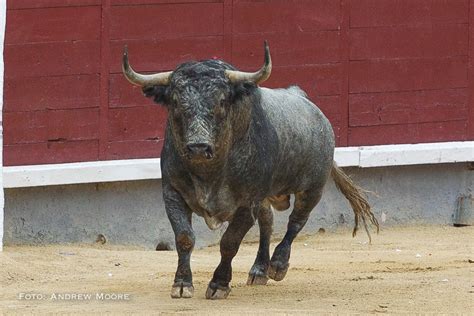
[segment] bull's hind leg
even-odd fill
[[[231,262],[237,253],[242,240],[251,227],[254,225],[254,220],[250,208],[241,208],[236,212],[227,229],[223,235],[220,244],[221,260],[215,272],[206,292],[206,299],[223,299],[227,297],[231,290],[229,284],[232,277],[232,271]]]
[[[271,233],[272,235],[273,218],[273,214],[269,204],[264,202],[262,206],[259,211],[258,217],[258,221],[260,233],[260,239],[258,252],[254,263],[249,273],[247,285],[265,285],[268,280],[268,270],[270,262],[270,252],[269,252]]]
[[[310,213],[320,200],[322,195],[322,188],[315,190],[309,190],[295,194],[295,203],[294,208],[289,218],[289,221],[287,227],[287,231],[283,239],[275,249],[271,259],[268,275],[272,279],[276,281],[281,281],[286,275],[289,265],[289,261],[291,249],[291,245],[294,239],[304,226],[306,223]]]

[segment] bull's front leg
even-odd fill
[[[212,279],[209,284],[206,294],[206,299],[223,299],[227,297],[231,290],[230,285],[229,285],[232,278],[232,271],[231,262],[237,253],[242,240],[251,227],[254,225],[255,221],[250,208],[240,208],[236,212],[222,238],[220,244],[221,260],[215,271]]]
[[[190,258],[195,242],[195,238],[191,222],[192,216],[192,212],[180,194],[169,185],[165,184],[163,186],[163,193],[165,204],[166,212],[172,226],[175,236],[176,249],[178,254],[178,265],[171,293],[171,298],[192,298],[194,291],[192,280],[192,274],[190,264]]]

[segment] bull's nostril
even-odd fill
[[[213,157],[213,156],[212,152],[206,151],[206,159],[212,159]]]
[[[209,145],[205,143],[192,143],[187,145],[188,150],[192,152],[204,152],[208,150]]]
[[[202,156],[206,158],[207,159],[212,159],[213,157],[213,152],[212,148],[209,144],[205,143],[191,143],[186,146],[191,158],[195,156]]]

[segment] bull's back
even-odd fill
[[[274,153],[277,157],[273,172],[272,194],[278,194],[292,193],[308,189],[312,186],[325,184],[333,163],[334,145],[334,133],[328,120],[320,110],[307,98],[305,93],[297,87],[291,87],[287,89],[274,89],[260,88],[261,94],[261,103],[268,120],[275,130],[278,140],[278,152]]]

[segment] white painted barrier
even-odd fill
[[[159,157],[151,159],[136,159],[56,164],[3,167],[4,188],[10,188],[87,183],[156,179],[161,178],[160,161]],[[465,162],[474,161],[474,141],[468,142],[459,142],[389,145],[336,148],[335,159],[340,167],[376,167],[404,165]]]

